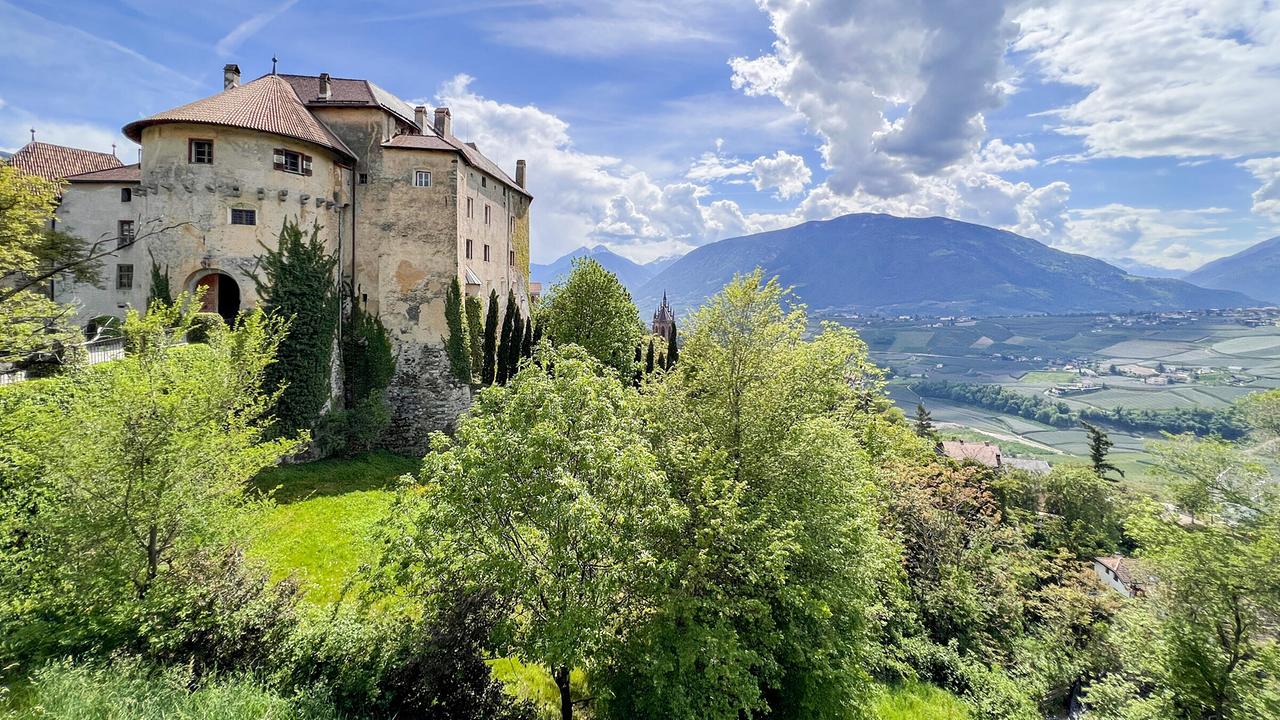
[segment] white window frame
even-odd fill
[[[414,170],[413,185],[416,187],[422,187],[424,188],[431,187],[431,171],[425,170]]]

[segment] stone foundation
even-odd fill
[[[388,449],[401,454],[420,456],[426,453],[430,433],[437,431],[452,432],[459,416],[471,406],[471,391],[469,386],[459,383],[449,371],[449,361],[444,348],[401,342],[397,357],[396,371],[388,390],[388,398],[391,408],[391,425],[384,438],[383,445]]]

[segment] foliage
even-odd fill
[[[1114,444],[1103,430],[1093,424],[1082,421],[1082,425],[1088,434],[1090,462],[1093,470],[1100,478],[1108,479],[1107,475],[1114,472],[1123,477],[1125,473],[1107,460],[1107,455]]]
[[[873,717],[879,720],[967,720],[970,716],[968,709],[958,698],[933,686],[915,681],[883,688],[877,696],[874,705]]]
[[[1020,515],[1020,519],[1033,529],[1032,543],[1046,550],[1064,549],[1081,560],[1116,552],[1120,547],[1122,514],[1115,485],[1085,466],[1065,464],[1056,466],[1046,475],[1005,471],[992,485],[1001,497],[1005,512]]]
[[[333,455],[353,456],[369,452],[374,449],[391,423],[391,408],[383,392],[372,392],[357,401],[349,408],[331,410],[321,418],[315,431],[315,442],[321,456],[326,457]]]
[[[139,637],[152,638],[166,626],[157,616],[168,595],[190,585],[206,549],[236,537],[246,480],[299,445],[295,439],[264,440],[273,396],[260,394],[264,374],[283,333],[282,324],[257,312],[245,314],[236,330],[215,332],[205,345],[179,346],[190,325],[196,301],[184,294],[173,307],[154,305],[144,317],[131,310],[124,325],[129,353],[123,359],[79,371],[49,386],[51,398],[30,398],[13,408],[17,433],[5,439],[4,455],[17,462],[8,481],[18,486],[5,500],[6,539],[5,595],[14,599],[0,619],[14,654],[30,655],[23,643],[53,643],[70,649],[119,641],[120,628],[152,627]]]
[[[166,305],[172,305],[173,299],[169,275],[169,268],[167,264],[162,268],[154,256],[150,254],[150,278],[147,305],[151,305],[158,301]]]
[[[268,370],[266,387],[278,395],[275,411],[278,435],[284,436],[316,427],[322,409],[330,399],[334,338],[338,324],[340,305],[334,274],[338,257],[328,251],[319,235],[320,225],[314,224],[308,239],[298,223],[286,219],[280,232],[276,249],[264,247],[265,254],[258,257],[262,275],[255,274],[254,279],[262,310],[272,317],[288,321],[288,335],[280,344],[276,361]]]
[[[518,369],[520,356],[520,348],[522,340],[524,326],[514,292],[509,289],[502,327],[501,343],[497,351],[497,384],[504,384],[512,377]]]
[[[867,609],[872,601],[874,577],[892,565],[875,533],[869,505],[871,466],[855,429],[870,421],[860,409],[876,407],[868,396],[881,393],[879,375],[867,360],[866,349],[852,331],[828,325],[813,341],[805,341],[806,318],[800,306],[783,309],[789,298],[776,281],[764,283],[759,272],[732,282],[693,317],[677,368],[646,387],[644,411],[650,439],[687,520],[663,557],[673,558],[677,571],[663,593],[659,609],[624,635],[610,665],[594,674],[603,713],[609,717],[731,718],[768,712],[771,717],[850,717],[866,706],[870,685],[865,666],[871,654]]]
[[[167,720],[175,718],[234,720],[338,720],[339,715],[324,704],[305,698],[285,698],[252,679],[199,680],[184,668],[155,669],[137,661],[125,659],[103,666],[55,662],[41,668],[32,676],[32,685],[15,710],[0,715],[5,720]]]
[[[541,321],[547,339],[555,345],[578,344],[602,363],[616,370],[622,378],[632,377],[630,354],[644,334],[637,309],[629,293],[615,276],[594,260],[585,257],[574,260],[573,269],[564,282],[553,287],[543,302]]]
[[[389,385],[395,372],[396,362],[389,333],[379,317],[369,313],[357,305],[351,311],[351,325],[344,338],[343,363],[348,402],[356,403],[375,395],[380,395]]]
[[[923,403],[917,403],[914,425],[915,432],[920,438],[936,440],[937,433],[932,421],[931,413],[925,407]]]
[[[40,352],[79,342],[79,333],[66,323],[71,313],[70,308],[51,301],[33,280],[47,264],[51,240],[45,230],[48,220],[53,217],[61,191],[61,184],[22,172],[6,164],[0,164],[0,281],[0,337],[0,362],[12,362]]]
[[[455,275],[446,293],[445,304],[445,314],[448,336],[443,339],[451,371],[456,379],[461,383],[468,384],[472,383],[471,342],[469,335],[469,326],[460,283]]]
[[[1072,427],[1083,421],[1105,424],[1124,430],[1149,432],[1192,433],[1203,436],[1216,435],[1229,439],[1241,438],[1247,430],[1234,408],[1219,409],[1200,407],[1137,410],[1121,407],[1105,409],[1088,407],[1075,412],[1063,401],[1050,401],[1038,396],[1028,395],[996,385],[986,385],[934,380],[915,383],[910,387],[917,395],[950,400],[1011,414],[1063,428]]]
[[[670,330],[667,339],[666,364],[667,370],[678,362],[679,355],[678,334],[677,326],[674,321],[672,321]]]
[[[499,302],[496,288],[490,292],[487,307],[484,331],[483,354],[483,361],[480,381],[482,385],[491,385],[497,380],[498,350],[498,322]]]
[[[227,327],[225,320],[218,313],[206,312],[197,312],[192,317],[186,338],[189,343],[207,343],[211,336],[215,336],[226,331]],[[166,304],[171,306],[172,302]]]
[[[569,668],[593,662],[623,619],[640,617],[652,601],[651,586],[665,576],[665,558],[657,551],[656,538],[672,530],[681,513],[665,493],[665,486],[632,408],[635,396],[611,378],[599,376],[603,368],[579,349],[567,348],[557,354],[547,349],[535,359],[543,366],[553,364],[554,371],[530,364],[503,387],[484,389],[470,415],[461,421],[455,440],[436,434],[419,482],[402,491],[385,533],[384,577],[429,604],[451,587],[470,595],[491,595],[501,608],[520,612],[503,620],[498,630],[504,645],[525,660],[543,665],[554,675],[567,705]]]
[[[467,321],[468,331],[469,349],[471,357],[471,368],[478,378],[482,375],[484,363],[484,352],[483,348],[484,338],[484,309],[483,302],[480,297],[469,295],[465,297],[465,316]]]
[[[1233,444],[1219,439],[1201,439],[1185,436],[1167,436],[1164,441],[1150,443],[1148,448],[1157,461],[1156,476],[1165,480],[1178,507],[1194,517],[1205,516],[1237,519],[1251,515],[1263,507],[1268,493],[1268,473],[1265,466],[1243,452]]]

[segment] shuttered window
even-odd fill
[[[208,139],[189,139],[189,163],[196,164],[213,164],[213,141]]]
[[[306,154],[300,153],[282,148],[276,148],[273,153],[273,161],[274,169],[307,176],[312,176],[312,157]]]

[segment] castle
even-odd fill
[[[223,92],[125,125],[123,134],[141,145],[139,164],[123,165],[112,156],[34,142],[14,155],[14,166],[68,182],[57,213],[59,228],[91,242],[106,238],[117,247],[104,269],[104,289],[63,280],[54,284],[54,298],[77,304],[79,322],[146,306],[152,263],[167,273],[175,292],[205,287],[205,309],[229,319],[257,302],[252,276],[263,247],[273,247],[285,219],[298,221],[306,231],[319,224],[321,238],[338,259],[338,277],[347,299],[380,316],[393,338],[398,364],[388,393],[393,415],[391,447],[420,452],[430,431],[447,428],[470,403],[470,389],[451,378],[442,344],[447,332],[443,309],[446,290],[456,277],[466,294],[486,299],[494,289],[503,303],[511,289],[526,317],[529,310],[530,193],[525,189],[525,161],[517,161],[512,178],[471,144],[453,136],[449,108],[413,107],[368,80],[272,73],[242,85],[238,65],[225,66]]]

